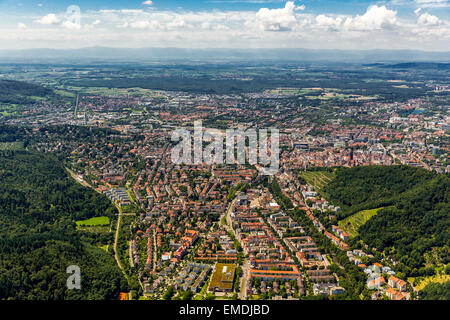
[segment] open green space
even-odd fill
[[[333,179],[335,175],[333,172],[325,171],[306,171],[299,173],[301,177],[306,180],[307,184],[313,185],[316,190],[320,190]]]
[[[108,217],[104,216],[99,216],[101,217],[94,217],[86,220],[76,221],[76,223],[78,227],[83,226],[98,226],[109,225],[110,221]]]
[[[358,229],[367,222],[370,218],[378,213],[383,207],[374,209],[367,210],[363,210],[356,213],[350,216],[343,220],[339,221],[338,226],[350,235],[350,237],[354,237],[358,235]]]

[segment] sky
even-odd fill
[[[306,0],[302,1],[266,0],[156,0],[150,1],[98,0],[48,0],[0,1],[0,49],[17,49],[40,48],[70,49],[96,46],[136,48],[143,47],[216,48],[295,48],[357,50],[386,49],[408,49],[430,51],[450,51],[450,0],[390,0],[378,1],[356,0]]]

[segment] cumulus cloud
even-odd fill
[[[148,21],[142,21],[144,20],[140,21],[133,22],[129,25],[133,28],[140,29],[146,29],[151,27],[151,23]],[[126,22],[121,26],[123,27],[127,27],[128,25],[128,23]]]
[[[391,29],[399,25],[397,18],[397,12],[393,10],[387,9],[386,6],[379,6],[375,5],[370,7],[369,7],[365,14],[354,17],[347,18],[344,23],[344,27],[349,30],[364,31],[376,30],[385,29]]]
[[[142,1],[142,5],[148,5],[149,6],[153,5],[153,1],[148,0],[143,2]]]
[[[34,22],[17,16],[16,24],[8,30],[0,30],[0,43],[7,44],[6,38],[11,43],[27,36],[40,46],[46,42],[52,47],[60,41],[71,47],[97,45],[134,46],[215,47],[264,47],[273,48],[288,47],[358,49],[386,48],[395,49],[407,48],[412,49],[417,48],[418,43],[428,49],[449,50],[450,24],[443,16],[436,16],[416,10],[417,18],[399,18],[396,12],[386,5],[371,6],[358,14],[303,13],[304,6],[296,6],[293,1],[288,1],[276,9],[262,8],[258,10],[227,11],[217,10],[208,11],[182,10],[173,11],[165,10],[114,9],[90,10],[83,11],[83,21],[89,22],[81,25],[65,21],[65,13],[51,13],[35,21],[43,25],[59,25],[50,32],[48,28],[40,26],[28,28],[26,32],[21,31],[18,23],[28,24]]]
[[[423,13],[423,14],[419,16],[418,21],[417,21],[419,25],[426,26],[437,26],[443,24],[443,23],[438,17],[431,15],[428,13]]]
[[[55,14],[51,13],[39,19],[35,20],[35,22],[36,22],[43,25],[48,25],[57,24],[61,21],[60,20]]]
[[[91,23],[90,24],[86,24],[82,27],[87,30],[91,30],[95,28],[95,26],[98,26],[101,22],[101,20],[97,19],[95,20]]]
[[[315,21],[317,26],[321,27],[325,27],[327,30],[332,31],[338,31],[342,24],[343,20],[340,16],[335,18],[321,14],[317,16],[316,15]]]
[[[290,31],[297,20],[295,14],[295,10],[304,10],[306,6],[295,6],[294,1],[287,1],[284,8],[279,9],[275,9],[261,8],[256,14],[256,18],[259,23],[261,29],[267,31]]]
[[[81,29],[81,24],[72,22],[73,21],[65,21],[61,24],[65,29],[72,30],[77,30]]]
[[[17,28],[20,30],[24,30],[28,27],[23,23],[19,22],[17,25]]]

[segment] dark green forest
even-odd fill
[[[420,291],[419,290],[419,295],[420,299],[425,300],[450,300],[450,281],[441,284],[439,283],[432,283],[428,284],[425,288]]]
[[[362,167],[337,169],[335,178],[323,189],[329,199],[343,209],[338,218],[341,219],[360,210],[385,207],[360,227],[358,237],[370,246],[386,252],[399,262],[398,267],[399,271],[411,276],[431,275],[435,272],[432,266],[426,267],[424,254],[431,251],[434,247],[446,248],[447,254],[441,255],[439,262],[445,264],[449,262],[450,232],[450,179],[448,175],[439,175],[420,168],[404,166],[368,166]]]
[[[126,288],[126,281],[111,255],[95,246],[97,239],[76,231],[75,220],[84,219],[96,216],[106,215],[113,217],[116,210],[106,197],[80,185],[73,181],[58,160],[51,155],[24,151],[0,151],[0,299],[115,299],[120,291]],[[71,265],[78,265],[81,270],[81,290],[69,290],[66,286],[67,277],[66,268]]]
[[[132,88],[137,87],[148,89],[213,94],[238,94],[252,92],[260,92],[267,89],[273,89],[281,87],[287,87],[306,88],[311,87],[312,83],[317,87],[330,88],[335,88],[345,90],[351,90],[353,94],[371,95],[374,94],[382,96],[386,99],[410,99],[414,97],[422,96],[426,93],[426,89],[421,87],[410,88],[408,91],[400,88],[396,88],[381,82],[362,82],[362,74],[345,74],[344,78],[341,74],[339,80],[324,78],[313,79],[309,78],[301,79],[289,76],[274,79],[271,75],[261,76],[255,76],[250,80],[245,81],[237,79],[218,78],[205,75],[198,77],[173,75],[165,77],[159,76],[137,77],[116,77],[111,79],[97,78],[91,78],[68,80],[65,85],[84,87]],[[308,99],[308,103],[314,103],[312,102]]]
[[[35,97],[40,97],[42,98],[47,96],[53,94],[52,90],[45,88],[39,85],[11,80],[0,80],[0,103],[21,104],[32,103],[36,101]]]

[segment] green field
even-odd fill
[[[77,227],[101,226],[108,225],[109,225],[110,221],[108,217],[104,216],[100,216],[102,217],[97,217],[91,218],[86,220],[76,221]]]
[[[383,207],[379,208],[360,211],[350,216],[343,220],[339,221],[338,226],[343,230],[349,234],[352,238],[358,235],[358,229],[364,224],[373,216],[377,214],[379,210],[383,209]]]
[[[300,173],[300,176],[305,179],[308,184],[313,185],[316,190],[319,191],[328,183],[333,179],[335,175],[333,172],[323,171],[306,171]]]

